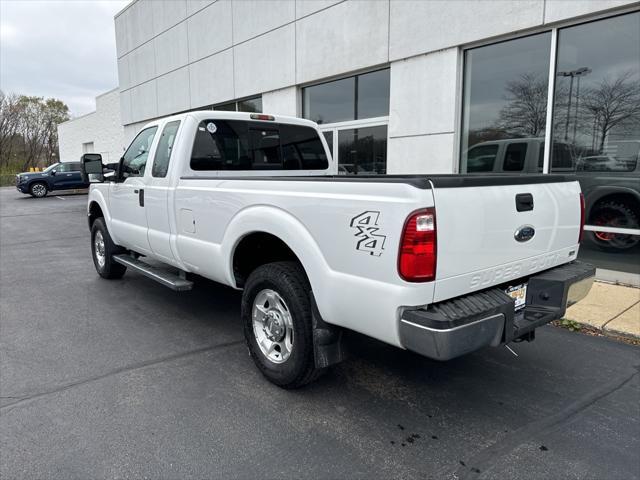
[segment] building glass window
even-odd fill
[[[585,196],[587,230],[581,250],[581,257],[593,262],[604,268],[629,270],[640,274],[640,235],[626,234],[624,230],[640,230],[640,11],[606,19],[559,29],[553,116],[553,146],[551,171],[556,173],[575,172]],[[623,231],[598,231],[597,226],[612,227]],[[616,255],[603,255],[607,251]]]
[[[229,102],[221,104],[215,105],[211,108],[214,110],[225,111],[237,111],[241,112],[262,113],[262,96],[257,96],[242,100]]]
[[[387,125],[372,127],[340,130],[338,136],[339,173],[344,174],[386,174]]]
[[[303,104],[303,117],[312,120],[319,124],[324,124],[378,117],[389,116],[389,92],[390,78],[389,69],[384,69],[317,85],[302,88]]]
[[[326,139],[333,158],[338,164],[338,173],[343,174],[386,174],[387,136],[387,129],[389,110],[390,82],[390,71],[388,68],[307,87],[302,89],[302,103],[303,117],[318,123]]]
[[[505,164],[507,152],[514,152],[509,147],[511,143],[519,145],[525,144],[524,153],[530,153],[520,171],[533,172],[541,171],[534,151],[545,134],[546,113],[551,36],[550,32],[467,50],[464,55],[463,119],[460,172],[464,173],[501,171],[500,167]],[[535,144],[534,148],[526,148],[526,144]],[[487,153],[493,151],[495,156]]]

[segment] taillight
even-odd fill
[[[411,282],[427,282],[435,279],[437,250],[436,246],[436,220],[434,208],[426,208],[412,213],[406,220],[402,234],[399,251],[398,268],[400,276],[405,280]]]
[[[581,243],[583,237],[585,221],[585,203],[584,194],[580,192],[580,227],[579,234],[578,243]]]

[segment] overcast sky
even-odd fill
[[[60,98],[68,105],[74,117],[95,110],[95,96],[118,86],[114,26],[113,16],[128,4],[130,0],[0,0],[0,87],[4,92]]]

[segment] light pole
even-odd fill
[[[574,77],[578,77],[578,81],[576,107],[575,114],[576,116],[574,124],[574,141],[575,141],[577,117],[577,113],[579,93],[579,82],[580,76],[590,73],[592,71],[587,67],[581,67],[575,70],[565,71],[561,71],[557,73],[558,76],[565,77],[570,77],[569,97],[567,107],[567,113],[566,117],[565,126],[564,141],[567,142],[568,140],[568,136],[569,120],[570,116],[573,91],[573,81]]]

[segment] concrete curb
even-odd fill
[[[621,285],[597,281],[587,297],[567,310],[564,318],[582,326],[608,336],[624,337],[635,340],[640,340],[640,289]]]

